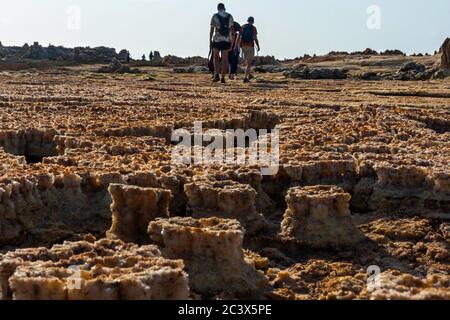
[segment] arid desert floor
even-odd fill
[[[141,68],[145,74],[98,74],[94,65],[40,70],[4,71],[0,73],[0,293],[2,299],[381,299],[450,299],[450,78],[425,81],[300,80],[285,77],[282,73],[258,73],[251,84],[246,85],[240,80],[214,85],[209,74],[178,74],[167,68]],[[279,129],[279,170],[272,175],[263,175],[255,165],[174,164],[172,154],[176,144],[170,139],[175,129],[193,130],[194,121],[201,121],[204,129],[216,129],[217,136],[229,129]]]

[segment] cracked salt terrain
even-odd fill
[[[156,80],[149,82],[135,75],[97,75],[90,66],[43,71],[1,72],[0,77],[0,248],[0,299],[216,299],[220,298],[289,299],[450,299],[449,281],[450,199],[450,80],[407,81],[316,80],[297,81],[276,73],[260,75],[252,85],[231,82],[223,86],[212,85],[207,74],[174,74],[163,68],[151,68]],[[204,128],[224,129],[280,128],[280,169],[275,176],[262,176],[255,167],[176,166],[171,163],[171,133],[178,128],[192,129],[194,121],[202,121]],[[367,268],[374,265],[381,269],[381,285],[373,290],[367,288]],[[73,279],[73,265],[79,268],[78,288],[69,285]]]

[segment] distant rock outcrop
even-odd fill
[[[25,52],[23,56],[22,57],[24,58],[40,60],[44,59],[48,59],[48,55],[47,50],[42,47],[38,42],[33,42],[35,43],[31,46],[27,46],[29,45],[24,46]]]
[[[201,57],[197,56],[184,58],[171,55],[167,55],[162,59],[161,63],[165,65],[182,66],[190,66],[194,65],[199,66],[207,66],[208,62],[208,59]]]
[[[116,49],[112,48],[104,47],[89,48],[77,47],[78,53],[76,61],[80,63],[108,63],[112,61],[112,59],[117,57]]]
[[[101,67],[98,71],[100,73],[117,73],[121,74],[126,73],[133,73],[137,74],[142,72],[138,69],[130,69],[130,67],[126,65],[123,65],[118,59],[114,57],[111,62],[108,66]]]
[[[347,78],[347,71],[342,69],[330,69],[326,68],[312,69],[308,67],[303,67],[293,70],[289,70],[284,72],[285,77],[289,78],[298,79],[308,79],[312,80],[325,79],[343,79]]]
[[[365,50],[361,52],[356,52],[352,54],[370,55],[378,55],[378,52],[377,51],[370,48],[366,48]]]
[[[27,44],[21,46],[0,46],[0,58],[4,61],[38,60],[65,61],[79,63],[108,63],[112,61],[112,59],[119,56],[114,48],[102,47],[91,48],[89,47],[83,47],[67,48],[60,46],[49,45],[48,47],[44,47],[37,42],[34,42],[31,46]]]
[[[428,80],[432,78],[436,71],[436,69],[428,67],[422,64],[412,61],[411,61],[402,65],[400,69],[396,72],[390,72],[382,74],[380,79],[387,80],[413,81],[424,80]]]
[[[370,81],[389,80],[412,81],[424,81],[432,79],[443,79],[450,76],[450,69],[439,69],[435,67],[426,66],[422,64],[412,61],[410,61],[402,65],[400,69],[396,72],[387,72],[383,73],[371,72],[371,71],[360,74],[357,78],[363,80]]]
[[[408,62],[403,65],[398,72],[394,74],[393,79],[396,80],[427,80],[431,79],[437,70],[433,68],[428,68],[424,65],[419,63],[413,62]]]
[[[155,51],[154,53],[153,60],[151,61],[157,62],[161,62],[162,58],[160,53],[159,51]]]
[[[268,65],[278,65],[278,63],[277,59],[273,56],[258,56],[256,57],[255,58],[254,64],[255,66]]]
[[[419,72],[423,72],[427,69],[426,68],[423,64],[421,64],[414,62],[407,62],[400,68],[399,72],[407,72],[412,71],[417,73]]]
[[[350,54],[349,52],[345,51],[332,51],[327,54],[329,56],[346,56]]]
[[[130,54],[128,50],[124,49],[122,50],[118,53],[117,58],[119,61],[123,61],[124,62],[128,60]]]
[[[385,56],[393,56],[398,55],[405,56],[406,54],[400,50],[396,49],[392,50],[387,49],[389,50],[385,50],[385,51],[380,53],[380,55]]]
[[[450,38],[447,38],[444,42],[440,49],[440,53],[442,54],[441,59],[441,69],[450,69]]]
[[[406,54],[405,53],[401,51],[396,49],[392,50],[389,50],[389,49],[379,53],[375,50],[368,48],[363,51],[357,51],[349,53],[350,52],[344,51],[332,51],[327,54],[329,56],[334,56],[361,55],[374,55],[389,56],[400,55],[405,56]]]

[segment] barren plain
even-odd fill
[[[97,74],[93,66],[0,72],[0,251],[0,298],[5,299],[339,299],[450,299],[450,78],[423,81],[306,80],[287,78],[281,73],[256,74],[256,79],[249,85],[229,80],[226,85],[212,84],[209,74],[176,74],[167,68],[142,68],[144,74]],[[280,168],[274,176],[262,176],[258,168],[248,166],[174,165],[171,156],[174,145],[171,141],[171,133],[178,128],[192,129],[194,121],[202,121],[205,129],[280,129]],[[377,69],[404,62],[403,57],[391,63],[365,63]],[[333,66],[359,64],[356,58],[351,61],[332,60]],[[375,268],[374,287],[370,286],[370,268]],[[78,267],[79,274],[74,278],[73,266]]]

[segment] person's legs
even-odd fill
[[[229,67],[229,77],[232,81],[233,77],[233,73],[234,57],[234,52],[232,51],[230,51],[228,55]]]
[[[248,59],[246,61],[246,65],[245,78],[248,79],[250,78],[252,65],[252,60]]]
[[[230,52],[230,55],[232,55],[232,60],[230,57],[230,78],[234,79],[237,75],[237,71],[239,62],[239,51],[237,50],[235,50]]]
[[[249,82],[249,80],[251,76],[251,70],[254,57],[254,48],[252,47],[243,47],[242,50],[244,54],[244,59],[246,64],[246,68],[244,82]]]
[[[220,53],[219,49],[215,48],[214,49],[214,80],[217,81],[218,81],[218,76],[220,73]]]
[[[228,50],[224,50],[223,52],[222,50],[222,79],[225,79],[226,74],[227,74],[229,69],[228,56]]]
[[[255,49],[252,47],[244,47],[243,46],[242,51],[244,54],[245,65],[246,65],[245,71],[245,75],[244,82],[249,82],[251,74],[253,60],[255,56]]]

